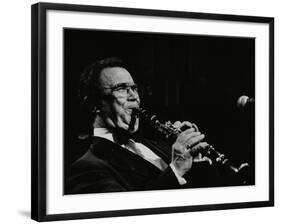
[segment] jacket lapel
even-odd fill
[[[113,167],[121,172],[138,174],[144,177],[150,176],[153,174],[162,172],[159,169],[141,157],[130,151],[106,139],[98,137],[93,137],[93,144],[91,150],[93,154],[107,162]]]
[[[143,138],[139,138],[138,141],[146,146],[150,149],[161,158],[168,164],[170,164],[171,160],[171,148],[166,145],[168,144],[158,141],[154,141]]]

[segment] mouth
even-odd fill
[[[133,108],[128,108],[125,110],[126,114],[131,115],[132,115],[133,111]]]
[[[134,107],[132,108],[126,108],[125,111],[125,115],[126,113],[125,119],[127,123],[128,124],[130,125],[128,126],[132,128],[130,128],[131,130],[134,125],[132,124],[135,124],[136,120],[138,120],[138,117],[135,112],[135,109],[139,107]]]
[[[125,111],[128,115],[132,115],[134,111],[134,110],[140,108],[137,106],[133,106],[135,107],[129,107],[125,109]]]

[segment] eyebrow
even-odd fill
[[[136,84],[132,82],[125,82],[121,83],[118,83],[114,85],[105,87],[102,88],[109,89],[116,88],[130,85],[133,86],[135,85],[136,87]]]

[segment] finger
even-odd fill
[[[200,132],[195,132],[195,129],[194,128],[191,128],[187,129],[180,133],[182,134],[179,135],[186,136],[191,133],[198,133]]]
[[[192,130],[187,130],[179,135],[177,139],[177,142],[185,147],[190,148],[197,143],[196,141],[196,137],[201,135],[201,133],[199,132],[194,132],[192,127]]]
[[[212,165],[212,160],[211,159],[207,157],[203,157],[202,160],[209,162],[210,165]]]
[[[189,132],[191,133],[186,133],[183,135],[185,138],[186,142],[188,142],[190,144],[194,145],[192,141],[194,141],[192,139],[201,135],[201,133],[199,132]]]
[[[194,135],[188,139],[187,144],[191,147],[193,147],[194,146],[205,138],[205,135],[203,134],[195,135],[192,133],[188,134],[190,135]],[[196,133],[201,133],[199,132],[193,132]]]
[[[174,151],[172,154],[172,161],[180,161],[185,160],[192,159],[192,157],[190,153],[189,154],[189,150],[185,149],[185,150],[181,152],[179,151]]]
[[[177,121],[172,125],[176,128],[180,128],[181,126],[181,122],[179,121]]]
[[[212,165],[212,160],[211,159],[207,157],[204,157],[200,159],[196,158],[194,158],[193,161],[194,163],[198,163],[207,162],[211,165]]]
[[[188,146],[189,145],[189,147],[188,147],[189,149],[192,145],[190,144],[194,143],[190,140],[193,138],[200,135],[202,133],[196,132],[194,132],[194,129],[190,129],[186,130],[187,131],[181,133],[178,137],[176,141],[176,143],[181,144],[184,148]]]
[[[189,150],[185,150],[184,153],[183,153],[179,155],[176,155],[179,157],[184,160],[191,159],[192,159],[192,156],[189,152]]]
[[[191,150],[191,154],[194,156],[196,156],[199,154],[197,153],[201,154],[200,151],[201,152],[205,151],[203,150],[209,147],[209,144],[205,142],[202,142],[198,143],[199,144],[193,146]],[[202,158],[202,155],[201,156]]]
[[[198,143],[198,144],[193,146],[194,149],[198,149],[201,150],[209,147],[209,144],[206,142],[202,142]]]
[[[192,123],[188,122],[189,121],[185,121],[183,122],[182,122],[179,128],[183,131],[187,129],[192,128]]]
[[[199,130],[198,126],[194,123],[192,123],[192,127],[196,130],[194,131],[199,131]]]
[[[187,130],[179,135],[176,141],[173,145],[173,151],[175,151],[177,153],[182,153],[188,148],[192,147],[194,145],[192,144],[197,144],[197,138],[195,137],[199,137],[199,142],[202,138],[203,140],[203,136],[199,136],[202,134],[199,132],[194,132],[194,130],[192,127],[191,130]],[[192,131],[191,133],[189,132]]]

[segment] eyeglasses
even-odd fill
[[[135,93],[138,93],[138,88],[136,84],[124,83],[120,83],[113,86],[109,87],[103,87],[106,89],[110,89],[112,94],[115,94],[115,96],[120,97],[124,97],[128,96],[130,90],[131,90]]]

